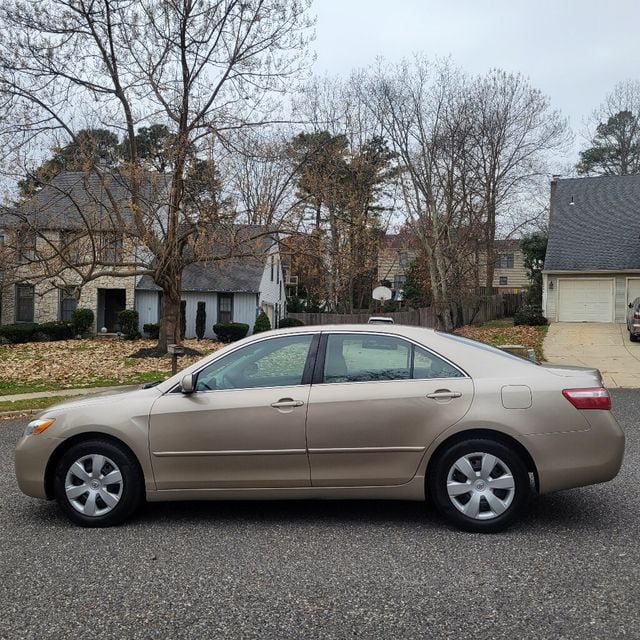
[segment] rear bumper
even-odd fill
[[[582,411],[591,428],[585,430],[526,435],[520,438],[521,443],[525,446],[532,456],[537,468],[540,494],[608,481],[614,478],[619,471],[623,460],[625,440],[624,433],[610,411]]]

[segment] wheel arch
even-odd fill
[[[118,446],[122,448],[130,455],[137,465],[141,478],[145,477],[144,471],[139,459],[132,448],[122,440],[110,434],[97,431],[90,431],[77,434],[63,441],[53,452],[48,460],[45,472],[45,490],[47,499],[53,499],[54,495],[54,490],[53,486],[55,470],[61,458],[69,449],[75,445],[88,440],[101,440]]]
[[[425,472],[425,496],[429,497],[429,490],[428,486],[434,464],[442,452],[445,448],[454,444],[476,438],[482,438],[494,440],[512,448],[522,459],[529,472],[533,474],[536,490],[539,490],[539,482],[538,471],[535,462],[527,449],[518,440],[511,436],[500,431],[484,428],[478,428],[476,429],[470,429],[453,434],[440,443],[430,456]]]

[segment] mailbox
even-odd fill
[[[184,347],[183,345],[173,344],[168,344],[167,346],[167,350],[168,354],[176,356],[179,356],[184,355]]]

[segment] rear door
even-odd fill
[[[307,441],[313,486],[399,485],[408,482],[415,474],[427,447],[439,433],[462,418],[470,406],[473,396],[473,382],[462,370],[439,356],[400,337],[387,334],[338,332],[323,335],[309,400],[307,416]]]

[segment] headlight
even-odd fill
[[[49,427],[55,422],[55,419],[51,418],[49,419],[37,419],[30,422],[25,429],[24,436],[41,433]]]

